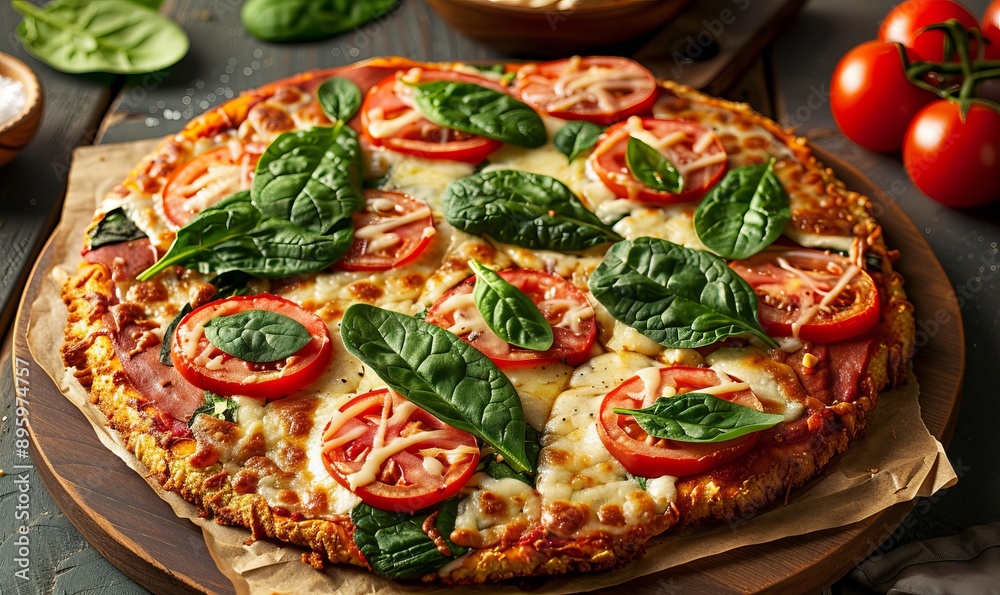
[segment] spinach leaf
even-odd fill
[[[362,103],[362,95],[358,86],[347,78],[331,77],[322,83],[317,90],[317,98],[324,112],[331,120],[345,122],[349,120],[356,114]]]
[[[653,189],[677,194],[683,190],[684,182],[682,175],[672,163],[660,152],[646,143],[635,137],[629,137],[626,150],[626,162],[629,170],[640,182]]]
[[[538,114],[530,107],[507,94],[472,83],[440,80],[413,85],[413,97],[418,110],[429,120],[443,126],[521,146],[535,148],[545,144],[547,137],[543,122]]]
[[[648,478],[640,476],[632,476],[637,482],[642,490],[647,491],[647,484]]]
[[[241,271],[231,271],[217,275],[208,281],[215,287],[215,294],[212,299],[219,299],[241,295],[250,295],[254,291],[247,285],[251,277]]]
[[[488,443],[504,456],[516,471],[526,471],[532,468],[525,451],[525,422],[519,396],[505,375],[483,354],[445,329],[405,315],[364,304],[354,304],[347,309],[341,322],[341,334],[347,350],[373,369],[386,384],[419,406],[453,427],[469,432]]]
[[[360,148],[356,134],[351,128],[340,123],[333,127],[315,127],[308,130],[283,133],[270,144],[258,162],[250,193],[253,202],[265,218],[288,220],[308,233],[326,234],[339,223],[350,220],[354,212],[362,208],[364,204],[361,186],[361,173]]]
[[[454,181],[448,185],[442,198],[446,220],[459,230],[478,235],[486,234],[500,241],[531,249],[564,251],[581,250],[621,239],[581,203],[569,188],[553,177],[514,170],[497,170],[474,174]]]
[[[171,266],[180,265],[195,269],[204,274],[241,271],[247,274],[267,278],[275,278],[318,271],[330,265],[345,253],[353,241],[353,228],[349,223],[323,236],[306,232],[290,222],[276,219],[265,220],[251,202],[248,191],[241,191],[202,211],[177,232],[176,239],[167,252],[158,262],[137,276],[140,281],[147,280]]]
[[[579,155],[591,149],[604,131],[600,126],[586,121],[577,120],[569,122],[558,131],[553,138],[554,147],[568,157],[570,163]]]
[[[213,318],[204,325],[205,335],[210,343],[225,353],[244,361],[256,363],[266,363],[282,360],[296,353],[311,341],[312,337],[306,328],[299,322],[283,314],[265,310],[254,309]]]
[[[537,467],[537,462],[541,447],[539,433],[528,424],[525,433],[525,449],[528,459],[532,466],[532,471],[520,472],[516,471],[504,460],[498,462],[496,453],[485,454],[481,457],[478,470],[484,471],[491,477],[495,479],[515,478],[531,486],[534,486],[535,471]]]
[[[674,348],[695,348],[712,344],[733,335],[753,334],[772,347],[777,348],[777,344],[763,331],[757,319],[757,298],[752,288],[721,259],[706,252],[686,248],[664,240],[644,237],[614,245],[590,277],[589,286],[593,294],[615,318],[664,346]]]
[[[89,247],[92,250],[105,245],[121,243],[137,239],[146,238],[146,234],[136,226],[134,222],[127,216],[122,208],[118,207],[108,212],[90,231],[87,238]]]
[[[355,28],[383,15],[396,4],[396,0],[247,0],[241,11],[241,20],[248,31],[260,40],[278,42],[298,42],[324,39]]]
[[[379,510],[363,503],[352,509],[350,515],[355,528],[354,537],[355,543],[376,574],[393,579],[415,579],[439,569],[452,560],[466,553],[467,549],[452,542],[449,537],[454,529],[459,499],[453,498],[443,502],[435,512],[413,515]],[[438,515],[432,522],[445,543],[450,555],[443,555],[434,542],[423,530],[423,525],[431,514]]]
[[[765,413],[740,404],[731,402],[710,394],[692,392],[672,397],[658,399],[649,407],[639,410],[615,408],[615,413],[633,416],[637,424],[652,436],[683,442],[704,443],[722,442],[772,427],[785,419],[782,415]]]
[[[500,339],[519,347],[536,351],[546,351],[551,347],[554,340],[553,330],[532,300],[516,287],[504,280],[499,274],[472,259],[469,263],[477,278],[473,291],[476,307],[483,316],[488,326]]]
[[[178,325],[185,315],[191,312],[192,308],[191,303],[186,303],[167,326],[163,336],[159,357],[160,363],[166,366],[173,367],[172,359],[170,355],[174,333]]]
[[[205,391],[204,396],[205,402],[195,410],[188,422],[188,427],[192,427],[198,415],[203,414],[223,420],[235,423],[237,421],[238,405],[231,399],[223,397],[209,391]]]
[[[707,193],[695,211],[694,220],[695,230],[704,245],[726,259],[744,259],[756,254],[771,244],[780,236],[791,216],[788,196],[782,184],[773,171],[773,160],[766,164],[740,167],[729,171],[723,179]]]
[[[55,0],[40,8],[25,0],[15,0],[11,5],[25,17],[17,30],[18,36],[29,53],[57,70],[70,73],[103,72],[126,74],[153,72],[173,65],[187,53],[189,42],[187,35],[178,25],[147,7],[123,0]]]

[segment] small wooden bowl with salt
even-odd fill
[[[43,91],[35,74],[28,66],[16,58],[4,53],[0,53],[0,168],[12,160],[31,139],[37,130],[42,118],[44,103]]]

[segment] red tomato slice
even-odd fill
[[[355,232],[353,244],[343,258],[335,264],[335,268],[352,271],[366,271],[385,270],[403,265],[419,257],[435,234],[434,223],[429,206],[422,201],[403,193],[380,190],[365,190],[365,208],[353,216]]]
[[[205,152],[174,171],[164,186],[161,199],[162,210],[168,222],[179,229],[198,213],[237,191],[249,189],[257,162],[262,152],[249,151],[241,145],[235,143]]]
[[[324,430],[323,443],[323,463],[332,477],[368,504],[378,509],[399,512],[419,510],[457,494],[475,472],[480,456],[478,445],[473,435],[448,425],[395,392],[387,389],[378,389],[353,398],[342,406]]]
[[[327,326],[320,318],[289,300],[265,293],[251,296],[236,296],[208,303],[194,310],[182,319],[175,331],[171,352],[172,363],[184,378],[199,388],[223,395],[241,395],[264,399],[286,396],[316,380],[325,370],[331,359],[332,345]],[[225,353],[210,343],[204,334],[204,324],[213,318],[236,314],[247,310],[266,310],[287,316],[302,324],[312,336],[312,340],[296,353],[282,360],[264,363],[251,363]]]
[[[554,341],[550,350],[539,352],[514,346],[501,339],[487,327],[472,298],[476,276],[470,277],[444,294],[429,310],[425,320],[454,332],[500,366],[506,368],[564,361],[571,365],[577,365],[586,360],[595,339],[597,330],[594,311],[584,294],[570,282],[555,274],[527,269],[509,269],[498,272],[502,278],[522,291],[534,302],[553,329]]]
[[[375,146],[383,146],[396,152],[433,159],[442,159],[476,164],[481,162],[502,145],[501,141],[470,134],[438,125],[423,117],[413,105],[411,90],[399,77],[405,77],[409,79],[415,70],[419,73],[419,82],[443,80],[468,82],[505,92],[501,87],[486,79],[451,71],[421,70],[414,69],[408,72],[395,74],[387,77],[369,90],[361,108],[361,121],[367,139]]]
[[[877,287],[868,273],[856,267],[845,257],[815,250],[801,249],[768,249],[746,260],[730,262],[730,267],[751,285],[758,297],[758,314],[761,325],[769,335],[785,337],[794,336],[817,343],[831,343],[869,332],[879,321],[881,308]]]
[[[605,126],[633,115],[649,113],[657,95],[657,83],[652,73],[634,61],[617,57],[576,57],[524,67],[519,71],[514,93],[523,101],[538,110],[556,117],[573,120],[584,120]]]
[[[634,117],[610,127],[602,136],[589,159],[589,165],[607,188],[619,197],[655,203],[673,203],[697,201],[714,185],[720,180],[727,167],[726,152],[720,139],[711,131],[695,123],[682,120],[670,120]],[[672,139],[669,145],[659,150],[682,172],[684,183],[683,192],[676,194],[650,188],[634,177],[627,166],[626,155],[628,139],[634,133],[640,134],[647,143],[653,145],[652,140]]]
[[[626,381],[606,395],[601,404],[597,429],[602,442],[629,473],[639,477],[682,476],[706,472],[745,453],[755,445],[759,437],[759,431],[735,439],[716,443],[691,443],[650,437],[635,421],[634,416],[615,413],[614,408],[641,409],[649,406],[662,394],[664,386],[674,388],[677,394],[692,392],[721,384],[718,375],[712,369],[677,366],[660,370],[660,386],[652,390],[646,386],[642,376],[636,376]],[[763,406],[750,389],[716,394],[720,398],[762,411]]]

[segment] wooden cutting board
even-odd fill
[[[153,592],[188,593],[233,593],[233,587],[214,565],[197,526],[178,518],[135,472],[104,448],[88,423],[35,364],[27,348],[28,308],[37,294],[54,250],[50,241],[37,262],[22,300],[14,338],[14,366],[32,365],[31,408],[32,455],[40,475],[56,502],[89,542],[131,578]],[[853,525],[743,548],[703,559],[614,588],[614,592],[661,593],[666,586],[673,592],[697,593],[730,590],[818,591],[846,573],[893,532],[915,503],[902,503]],[[850,188],[871,196],[879,209],[888,244],[904,254],[900,266],[918,313],[945,313],[955,321],[962,320],[951,284],[927,243],[901,210],[861,174],[832,155],[815,148],[816,153]],[[942,327],[932,342],[920,349],[913,363],[921,388],[922,417],[931,433],[947,446],[954,426],[965,362],[964,333],[960,322]]]

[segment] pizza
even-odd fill
[[[62,359],[152,480],[194,504],[202,516],[302,551],[303,561],[317,568],[351,563],[390,579],[460,584],[615,568],[636,559],[658,534],[747,514],[805,484],[861,437],[881,390],[901,383],[914,347],[913,311],[867,198],[847,189],[812,154],[804,141],[748,108],[655,78],[638,63],[617,57],[578,57],[550,62],[484,66],[387,58],[300,75],[251,91],[196,118],[164,141],[103,199],[83,239],[82,263],[61,289],[68,311]]]

